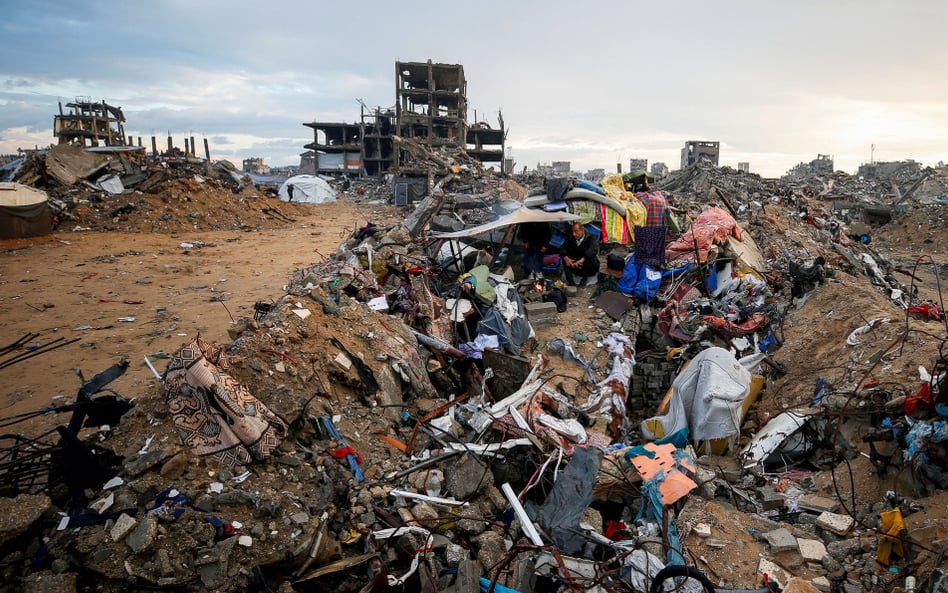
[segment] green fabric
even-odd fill
[[[581,217],[580,223],[587,224],[594,221],[599,222],[599,203],[589,200],[570,200],[568,204],[570,212]]]
[[[489,269],[485,264],[474,268],[462,277],[462,282],[470,281],[474,288],[474,292],[477,297],[488,304],[493,304],[496,300],[496,294],[493,287],[488,281]]]

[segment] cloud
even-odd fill
[[[67,0],[36,0],[6,5],[0,32],[0,152],[16,150],[16,141],[49,143],[57,102],[84,96],[124,107],[129,134],[145,136],[192,135],[211,139],[213,153],[282,159],[273,165],[295,161],[312,134],[303,121],[357,121],[362,100],[370,107],[394,105],[395,60],[463,63],[471,114],[494,123],[502,108],[516,160],[529,163],[569,160],[578,168],[610,168],[635,156],[677,165],[679,148],[690,138],[722,141],[722,164],[750,161],[752,170],[775,176],[819,153],[835,155],[838,166],[854,171],[872,143],[885,158],[948,159],[939,139],[945,137],[948,82],[940,73],[948,45],[941,29],[948,15],[948,5],[927,0],[894,7],[881,0],[803,0],[787,4],[732,0],[716,3],[688,2],[663,13],[636,3],[484,0],[475,7],[439,8],[412,2],[396,11],[380,0],[351,4],[285,0],[263,10],[250,0],[154,0],[148,3],[87,0],[79,11]]]

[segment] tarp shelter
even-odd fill
[[[289,178],[281,185],[278,193],[281,201],[307,203],[330,203],[336,201],[336,192],[326,181],[319,177],[310,175],[298,175]],[[292,186],[292,200],[290,200],[290,190]]]
[[[712,347],[699,353],[673,382],[673,391],[667,414],[646,420],[641,425],[646,438],[652,439],[688,428],[693,439],[700,441],[716,439],[736,438],[740,431],[742,406],[751,389],[751,375],[727,349]],[[661,427],[655,426],[656,421]]]
[[[476,226],[453,232],[431,232],[429,237],[440,239],[450,239],[477,236],[499,228],[526,223],[543,222],[549,223],[577,221],[582,218],[577,215],[565,212],[548,212],[541,210],[522,207],[511,213],[489,222]]]
[[[16,183],[0,183],[0,239],[32,237],[44,235],[51,232],[51,223],[50,212],[46,193],[28,186]]]

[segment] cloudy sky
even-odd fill
[[[364,0],[360,2],[294,1],[229,1],[0,0],[0,154],[50,144],[57,103],[85,97],[123,107],[130,135],[165,138],[169,130],[182,146],[185,134],[209,140],[213,159],[261,156],[270,165],[296,164],[313,132],[303,121],[357,121],[360,100],[373,107],[395,105],[394,62],[398,60],[464,64],[470,109],[496,126],[496,111],[502,110],[517,168],[568,159],[576,170],[614,167],[636,156],[678,167],[680,147],[688,139],[721,141],[721,165],[749,161],[753,172],[777,177],[798,162],[833,154],[837,169],[853,172],[863,161],[913,159],[929,165],[948,160],[947,4],[941,0],[794,0],[640,2],[635,0],[484,0],[462,3]]]

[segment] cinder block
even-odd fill
[[[798,548],[797,540],[786,528],[779,528],[778,529],[765,533],[764,537],[770,546],[772,551],[779,552],[790,550],[794,550]]]
[[[539,326],[553,323],[556,320],[557,312],[555,303],[549,302],[535,302],[525,304],[524,306],[528,319],[533,326]]]

